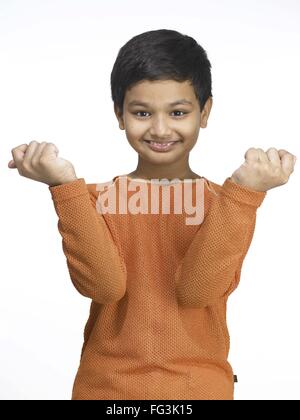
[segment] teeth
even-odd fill
[[[173,143],[175,142],[163,143],[165,144],[159,143],[155,143],[157,142],[150,141],[150,144],[161,147],[166,147],[172,144]]]

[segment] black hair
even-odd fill
[[[151,81],[156,80],[175,80],[179,82],[189,80],[193,86],[197,98],[200,106],[201,112],[208,98],[212,96],[211,65],[206,52],[192,37],[182,34],[174,30],[160,29],[142,33],[131,38],[127,43],[123,45],[119,51],[112,70],[110,79],[112,100],[119,110],[123,115],[123,106],[126,90],[130,88],[139,81],[147,80]]]

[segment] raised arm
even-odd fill
[[[227,178],[218,194],[212,195],[210,207],[205,218],[177,269],[175,276],[176,293],[179,304],[184,306],[201,308],[212,304],[219,298],[229,294],[237,287],[240,277],[242,263],[250,245],[253,235],[256,217],[256,211],[264,199],[266,192],[256,191],[237,184]]]
[[[96,211],[96,198],[89,190],[83,178],[79,178],[75,181],[55,186],[49,186],[56,212],[59,218],[58,223],[58,229],[62,237],[63,251],[67,259],[67,264],[71,279],[76,289],[83,295],[101,304],[111,303],[122,298],[126,290],[126,267],[119,253],[103,216]]]

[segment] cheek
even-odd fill
[[[137,137],[141,135],[145,130],[145,126],[142,124],[141,124],[131,121],[132,122],[128,122],[126,126],[126,130],[128,134],[129,135],[133,137]]]
[[[189,139],[196,137],[197,137],[199,130],[196,124],[194,124],[191,122],[190,122],[186,124],[178,127],[178,131],[184,138]]]

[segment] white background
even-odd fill
[[[118,127],[110,94],[110,73],[118,52],[122,45],[135,35],[153,29],[173,29],[194,37],[206,50],[212,65],[214,103],[207,128],[201,129],[198,141],[190,156],[191,169],[220,185],[243,162],[245,151],[250,147],[286,149],[299,157],[295,170],[287,184],[269,191],[257,214],[257,222],[253,240],[243,265],[240,285],[228,300],[228,323],[231,340],[229,360],[239,381],[235,386],[235,399],[300,399],[299,280],[299,184],[300,12],[300,3],[296,0],[164,1],[28,0],[0,0],[0,159],[1,181],[0,350],[0,399],[70,399],[73,382],[78,366],[83,337],[83,329],[88,316],[90,301],[79,294],[71,283],[57,227],[57,218],[47,185],[21,177],[16,170],[7,168],[12,148],[32,140],[53,142],[58,146],[61,156],[73,163],[78,177],[83,177],[87,183],[107,182],[114,176],[131,172],[136,168],[137,156]]]

